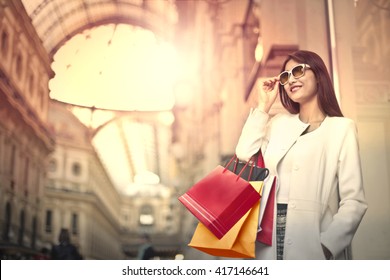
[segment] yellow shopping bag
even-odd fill
[[[204,252],[211,255],[216,256],[236,258],[255,258],[255,243],[257,234],[258,220],[260,204],[260,199],[254,205],[224,236],[220,239],[218,238],[209,230],[203,224],[199,222],[191,240],[188,246]],[[249,183],[261,194],[262,193],[263,181],[257,181]]]

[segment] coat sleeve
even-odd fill
[[[339,202],[339,208],[327,230],[321,234],[321,241],[331,252],[333,256],[336,256],[349,246],[367,209],[367,205],[364,192],[360,159],[356,127],[353,121],[349,120],[346,128],[339,155],[337,170]]]
[[[263,153],[264,152],[267,142],[265,139],[267,123],[270,116],[266,113],[257,109],[252,109],[244,125],[236,147],[236,155],[240,160],[247,161],[262,148]]]

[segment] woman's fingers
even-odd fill
[[[273,78],[266,80],[263,82],[263,86],[262,86],[264,91],[267,92],[272,91],[275,87],[277,84],[279,79],[277,78],[279,77],[273,77]]]
[[[268,112],[272,106],[276,99],[278,92],[278,85],[279,79],[278,77],[274,77],[263,81],[263,82],[258,91],[258,107],[262,110]]]

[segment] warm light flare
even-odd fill
[[[50,81],[51,98],[74,104],[101,108],[123,110],[171,110],[174,104],[173,87],[178,71],[178,64],[174,48],[170,45],[157,39],[151,31],[138,27],[122,24],[118,25],[110,24],[89,30],[75,36],[70,40],[55,54],[52,66],[56,76]]]

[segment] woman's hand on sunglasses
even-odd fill
[[[273,77],[262,82],[258,89],[258,108],[263,111],[267,113],[268,113],[275,101],[278,94],[279,77]]]

